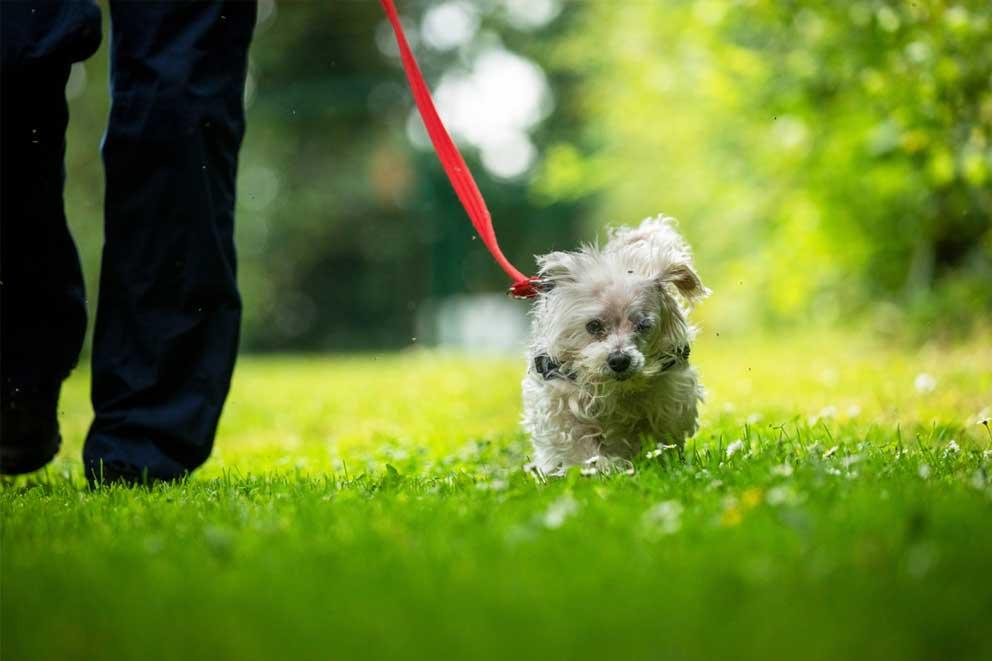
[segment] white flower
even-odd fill
[[[793,473],[793,467],[787,462],[783,464],[772,468],[772,474],[779,475],[785,477],[790,477]]]
[[[476,485],[476,489],[480,491],[500,491],[504,490],[508,487],[508,483],[504,480],[500,479],[494,479],[490,482],[478,482]]]
[[[992,419],[992,408],[988,407],[985,407],[973,416],[969,417],[967,421],[967,425],[980,425],[989,424]]]
[[[921,372],[915,377],[914,384],[916,391],[922,394],[933,392],[937,386],[937,382],[936,378],[929,374],[924,372]]]
[[[677,448],[677,445],[658,444],[654,450],[649,451],[645,454],[646,458],[651,459],[656,458],[662,455],[665,452],[663,451]]]
[[[835,406],[831,405],[822,408],[816,415],[812,416],[808,419],[808,424],[812,426],[818,423],[822,419],[831,419],[836,416],[837,410]]]
[[[859,462],[863,459],[862,455],[855,454],[845,457],[841,462],[844,467],[848,468],[852,465]]]
[[[544,526],[550,529],[556,529],[561,527],[567,519],[578,511],[578,504],[570,495],[565,495],[554,502],[550,505],[544,514],[543,519]]]
[[[673,500],[669,500],[657,504],[645,512],[642,519],[644,525],[654,531],[666,535],[673,534],[679,530],[681,526],[681,517],[684,509],[680,502]]]
[[[839,446],[835,445],[823,453],[823,458],[826,459],[830,457],[838,451],[839,447]]]
[[[775,506],[786,504],[791,505],[797,504],[803,500],[802,494],[797,493],[791,486],[786,485],[770,488],[765,497],[766,502],[770,505]]]
[[[921,464],[918,469],[918,474],[920,478],[924,479],[928,479],[931,473],[930,465],[926,464]]]
[[[739,439],[727,445],[726,452],[727,459],[731,458],[738,452],[744,448],[744,442]]]
[[[951,440],[946,447],[944,451],[944,455],[946,456],[959,454],[961,449],[955,440]]]

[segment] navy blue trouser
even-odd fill
[[[243,89],[256,8],[254,1],[160,2],[111,0],[111,112],[102,150],[106,177],[105,238],[92,356],[92,400],[95,416],[82,453],[88,472],[113,463],[144,469],[150,478],[174,478],[202,464],[209,455],[237,355],[241,303],[236,283],[233,233],[237,156],[244,132]],[[35,2],[1,1],[2,57],[2,143],[2,276],[0,280],[2,367],[5,388],[59,383],[77,362],[86,327],[85,295],[80,265],[63,210],[65,131],[69,114],[63,91],[72,63],[92,55],[101,41],[100,10],[92,0]]]

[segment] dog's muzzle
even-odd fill
[[[625,373],[629,369],[632,362],[631,356],[624,352],[616,351],[609,354],[607,358],[607,363],[611,370],[619,375]]]

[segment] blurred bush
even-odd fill
[[[681,1],[652,3],[540,0],[399,2],[415,50],[445,116],[489,202],[504,251],[524,271],[533,269],[532,254],[573,246],[609,223],[632,223],[660,211],[677,216],[697,251],[701,273],[717,294],[699,310],[710,325],[723,329],[789,321],[827,323],[866,319],[887,330],[940,326],[960,330],[992,311],[992,6],[984,2]],[[455,294],[500,290],[507,284],[473,233],[422,133],[378,2],[284,3],[262,0],[246,95],[249,129],[241,157],[238,211],[239,267],[245,305],[245,350],[387,348],[410,344],[419,305]],[[67,90],[71,105],[67,206],[93,292],[100,254],[102,177],[97,148],[107,111],[106,47],[95,58],[75,68]]]
[[[717,296],[700,311],[720,326],[791,320],[835,323],[867,319],[888,332],[961,330],[992,312],[992,6],[988,1],[940,2],[706,0],[699,2],[632,3],[578,2],[573,26],[558,40],[547,61],[579,78],[582,131],[573,141],[549,145],[536,188],[554,199],[588,195],[594,184],[604,219],[628,222],[659,209],[678,217]]]

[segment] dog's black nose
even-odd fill
[[[607,363],[612,370],[619,373],[626,371],[629,367],[631,363],[631,358],[627,353],[619,352],[612,352],[607,359]]]

